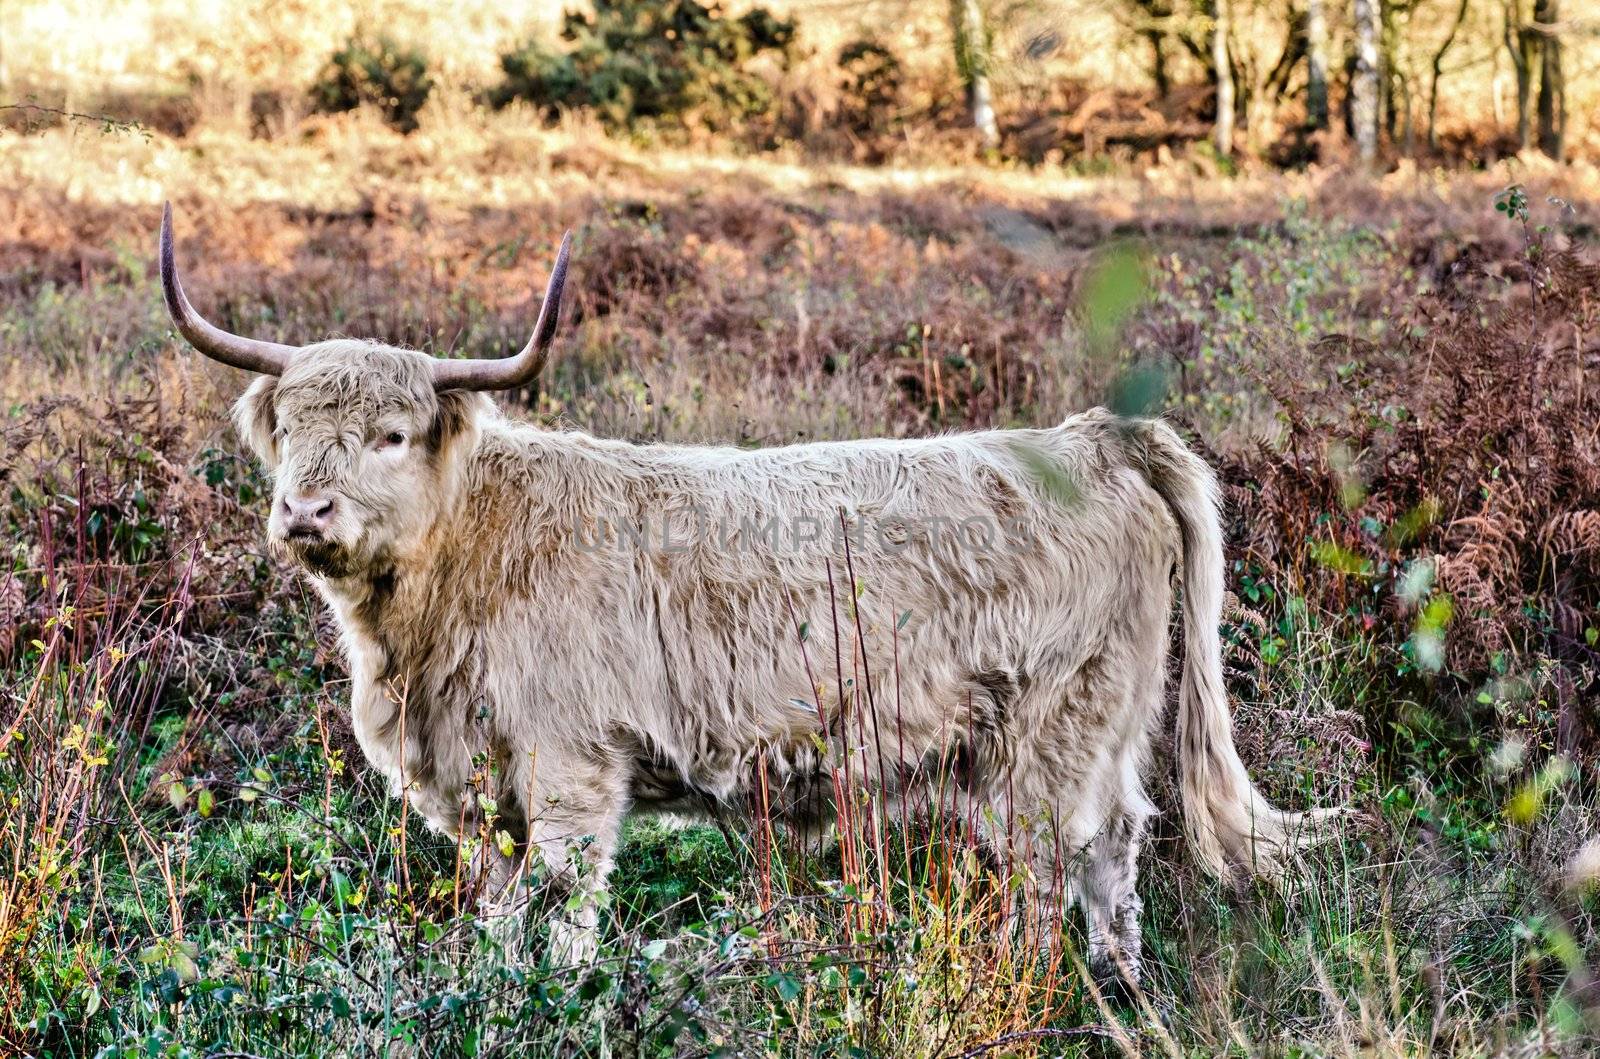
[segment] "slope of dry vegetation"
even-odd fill
[[[636,151],[572,125],[549,132],[471,112],[400,138],[361,114],[320,123],[305,137],[264,143],[202,130],[184,141],[65,128],[7,141],[0,157],[0,437],[8,568],[0,582],[0,1006],[10,1047],[55,1055],[376,1054],[401,1039],[429,1054],[542,1054],[561,1040],[576,1054],[1226,1054],[1585,1054],[1595,1045],[1594,924],[1596,627],[1600,625],[1600,380],[1592,173],[1526,173],[1514,217],[1493,209],[1508,175],[1358,179],[1327,170],[1219,184],[1186,165],[1101,182],[958,166],[889,171]],[[342,673],[316,604],[261,548],[261,482],[222,420],[243,379],[185,352],[168,331],[153,280],[153,234],[162,196],[174,198],[192,297],[226,327],[291,342],[342,332],[478,356],[519,345],[558,233],[576,229],[572,304],[558,361],[540,392],[513,398],[524,414],[630,438],[763,443],[1053,421],[1092,402],[1172,414],[1213,457],[1230,485],[1231,682],[1250,765],[1282,801],[1355,798],[1364,819],[1279,889],[1229,894],[1202,880],[1167,824],[1146,862],[1148,990],[1123,1004],[1098,997],[1080,972],[1076,923],[1054,957],[1011,943],[997,925],[1030,882],[974,854],[961,830],[878,829],[867,810],[843,817],[846,853],[797,848],[764,828],[759,801],[719,830],[633,832],[597,972],[506,965],[461,904],[455,850],[424,834],[371,780],[344,726]]]

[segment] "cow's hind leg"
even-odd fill
[[[1073,811],[1072,803],[1059,798],[1063,787],[1063,762],[1035,751],[1039,745],[1030,740],[1023,743],[1007,761],[997,757],[985,771],[982,793],[974,816],[982,839],[998,860],[1004,877],[1019,877],[1026,881],[1012,894],[1008,917],[1013,938],[1031,954],[1047,959],[1056,947],[1063,928],[1067,901],[1074,894],[1090,836],[1081,829],[1082,816]],[[1048,737],[1041,744],[1050,747]]]
[[[987,838],[1005,863],[1026,868],[1029,880],[1010,916],[1024,943],[1040,955],[1048,955],[1064,928],[1065,906],[1069,898],[1083,910],[1090,972],[1098,983],[1138,982],[1140,973],[1140,900],[1136,892],[1137,864],[1151,807],[1137,786],[1119,798],[1093,794],[1083,798],[1048,802],[1047,785],[1013,775],[1007,783],[1008,793],[994,800],[1010,814],[1008,827],[993,827]],[[1112,807],[1100,818],[1087,806],[1108,803]],[[1048,772],[1035,775],[1048,780]]]
[[[1147,763],[1150,734],[1162,712],[1164,650],[1142,658],[1130,651],[1123,654],[1121,665],[1109,667],[1122,676],[1115,690],[1124,707],[1108,716],[1107,761],[1093,785],[1097,803],[1106,807],[1088,847],[1076,884],[1085,918],[1091,974],[1103,985],[1122,983],[1137,985],[1141,974],[1140,898],[1137,893],[1138,865],[1148,819],[1154,810],[1144,790],[1142,773]]]
[[[1136,890],[1139,857],[1149,811],[1142,792],[1135,788],[1130,798],[1109,816],[1099,834],[1092,840],[1079,881],[1079,894],[1086,920],[1090,972],[1102,985],[1124,981],[1137,985],[1141,974],[1141,937],[1139,920],[1142,904]]]
[[[1011,774],[990,782],[1013,821],[1012,849],[1026,850],[1035,883],[1035,908],[1029,919],[1045,928],[1053,921],[1059,930],[1063,882],[1085,913],[1090,969],[1100,981],[1138,981],[1140,948],[1137,864],[1151,807],[1140,782],[1150,733],[1159,714],[1162,665],[1161,651],[1144,657],[1114,641],[1107,652],[1083,665],[1061,687],[1050,689],[1055,707],[1034,713],[1014,745]],[[1138,642],[1131,635],[1121,644]]]

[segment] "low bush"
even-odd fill
[[[345,112],[363,105],[376,106],[389,124],[404,133],[417,129],[417,114],[428,100],[434,84],[428,73],[427,57],[418,50],[401,47],[385,36],[372,39],[353,37],[332,56],[310,91],[315,110],[327,113]]]
[[[611,128],[631,128],[645,122],[723,129],[770,111],[775,100],[769,82],[750,69],[751,60],[766,54],[786,63],[794,43],[795,25],[758,6],[734,19],[717,4],[705,5],[692,0],[598,0],[592,13],[572,11],[565,14],[561,37],[571,48],[557,53],[534,41],[500,57],[505,79],[488,94],[496,108],[521,99],[547,111],[573,107],[592,110]]]
[[[1342,670],[1304,683],[1298,703],[1333,702],[1361,719],[1342,739],[1371,738],[1381,775],[1480,799],[1483,775],[1516,779],[1537,792],[1546,768],[1588,776],[1600,754],[1600,729],[1588,704],[1600,689],[1600,418],[1594,291],[1600,272],[1559,235],[1559,216],[1533,218],[1527,193],[1513,186],[1498,195],[1499,230],[1448,237],[1309,216],[1302,207],[1217,249],[1195,246],[1167,256],[1155,269],[1148,303],[1135,314],[1110,394],[1148,384],[1148,409],[1173,404],[1224,479],[1232,539],[1230,585],[1240,601],[1236,646],[1257,688],[1269,684],[1316,640],[1338,641],[1346,655]],[[1501,842],[1505,837],[1492,822],[1470,841]]]
[[[889,47],[873,39],[864,38],[847,43],[839,51],[837,62],[842,76],[838,87],[840,119],[855,132],[867,134],[885,132],[895,121],[903,92],[904,69],[899,59]]]
[[[1456,270],[1409,308],[1378,340],[1339,334],[1309,344],[1311,355],[1282,350],[1259,376],[1282,410],[1283,436],[1279,444],[1246,448],[1223,461],[1252,561],[1269,577],[1306,595],[1312,605],[1385,644],[1391,679],[1432,714],[1452,714],[1463,737],[1514,725],[1531,744],[1584,760],[1594,755],[1594,717],[1579,704],[1600,689],[1600,450],[1593,428],[1600,410],[1592,336],[1600,319],[1592,293],[1600,283],[1600,271],[1530,227],[1521,259],[1504,273],[1469,267]],[[1378,727],[1417,727],[1425,717],[1390,712],[1368,719]],[[1518,215],[1527,209],[1520,189],[1506,194]],[[1499,305],[1485,305],[1485,290],[1499,295]],[[1473,741],[1486,754],[1495,741]]]

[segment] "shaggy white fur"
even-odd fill
[[[800,827],[828,819],[833,768],[897,790],[944,769],[959,811],[974,810],[996,847],[1033,866],[1043,918],[1059,909],[1064,878],[1087,912],[1093,962],[1138,973],[1136,860],[1150,806],[1141,783],[1151,731],[1161,714],[1174,571],[1181,565],[1186,635],[1177,739],[1186,819],[1199,859],[1222,876],[1277,869],[1315,818],[1276,811],[1254,789],[1235,751],[1218,647],[1223,562],[1213,475],[1166,424],[1087,411],[1053,428],[804,445],[757,451],[625,443],[509,422],[481,395],[434,390],[425,354],[341,339],[303,348],[279,378],[260,377],[236,406],[240,433],[276,475],[272,539],[306,568],[339,619],[352,672],[354,726],[366,755],[440,832],[470,835],[482,819],[472,780],[487,766],[498,822],[517,843],[511,859],[490,848],[489,898],[517,907],[520,857],[537,854],[562,878],[602,886],[628,809],[742,801],[764,768],[778,813]],[[289,537],[283,500],[328,497],[336,506],[322,538]],[[581,954],[592,909],[566,943]]]

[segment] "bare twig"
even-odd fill
[[[114,117],[109,115],[84,113],[30,102],[0,104],[0,114],[9,111],[60,118],[69,123],[92,124],[99,125],[106,134],[115,132],[136,134],[147,140],[151,137],[148,129],[141,123],[134,120]],[[29,132],[42,126],[43,122],[28,121],[23,127],[23,131]]]

